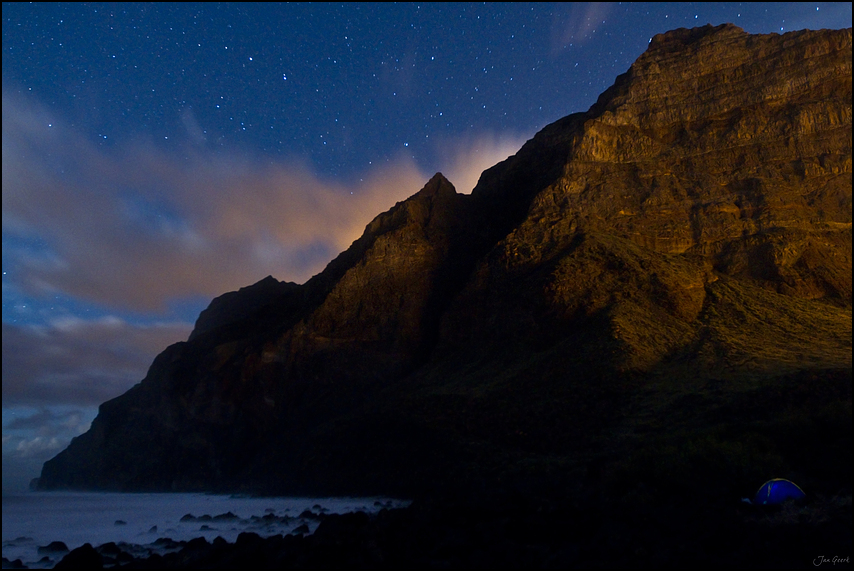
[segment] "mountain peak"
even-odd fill
[[[696,43],[705,38],[714,37],[720,38],[744,36],[750,35],[741,28],[731,23],[725,23],[715,26],[708,24],[703,26],[691,28],[679,28],[655,35],[650,41],[647,52],[673,51],[684,49],[688,45]]]
[[[436,172],[431,178],[417,194],[421,196],[446,195],[451,195],[456,194],[455,186],[440,172]]]
[[[269,275],[254,284],[241,288],[237,291],[223,294],[214,299],[209,305],[199,316],[188,340],[192,341],[205,333],[234,323],[247,318],[260,309],[276,301],[281,297],[295,291],[298,285],[288,282],[281,282]]]
[[[726,411],[749,416],[710,432],[740,442],[752,439],[744,427],[767,426],[767,411],[805,405],[790,416],[804,419],[842,393],[850,412],[851,322],[851,30],[749,35],[732,24],[677,30],[654,37],[649,48],[587,112],[570,115],[544,128],[511,157],[484,172],[471,195],[462,195],[438,172],[416,193],[375,218],[352,245],[305,285],[283,284],[271,278],[214,300],[199,319],[193,338],[161,353],[144,380],[130,392],[103,405],[90,430],[43,467],[40,488],[71,486],[133,490],[246,490],[293,494],[409,494],[455,478],[481,482],[558,466],[561,474],[582,473],[591,454],[613,459],[635,457],[634,444],[662,438],[652,454],[674,448],[665,439],[707,430]],[[786,445],[761,455],[800,470],[812,469]],[[784,383],[815,398],[779,400]],[[827,446],[807,431],[804,448]]]

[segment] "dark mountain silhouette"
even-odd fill
[[[544,128],[515,155],[484,172],[472,195],[461,195],[438,173],[420,191],[370,222],[361,238],[303,286],[270,278],[215,299],[200,316],[188,341],[170,346],[156,358],[143,382],[102,406],[90,429],[44,466],[39,483],[41,489],[180,490],[420,495],[453,485],[523,487],[646,502],[665,494],[685,497],[700,485],[711,498],[749,495],[770,476],[791,477],[807,488],[834,493],[851,484],[852,29],[751,36],[733,25],[676,30],[654,37],[648,49],[587,112],[570,115]]]

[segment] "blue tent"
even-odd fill
[[[778,504],[790,499],[801,499],[805,497],[805,493],[794,483],[785,479],[772,479],[763,484],[757,492],[753,503],[761,505]]]

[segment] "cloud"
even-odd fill
[[[55,453],[62,449],[68,443],[55,437],[48,438],[39,436],[31,439],[22,439],[17,442],[16,451],[17,455],[21,457],[40,456],[45,453]]]
[[[185,129],[188,139],[193,143],[197,145],[204,145],[207,139],[205,134],[194,114],[191,108],[185,108],[180,115],[181,122]]]
[[[9,422],[6,422],[6,414],[4,414],[4,430],[14,431],[19,430],[37,431],[38,435],[45,437],[54,437],[60,432],[65,432],[70,430],[76,434],[80,434],[89,428],[91,420],[83,421],[84,414],[79,408],[49,407],[43,407],[36,410],[26,407],[9,407],[8,412]],[[13,437],[4,434],[4,439]]]
[[[53,321],[49,326],[2,324],[2,395],[4,407],[16,405],[42,406],[60,404],[85,406],[97,405],[121,394],[143,379],[154,357],[170,344],[187,338],[193,325],[186,323],[169,323],[149,325],[133,325],[115,317],[110,317],[89,321],[68,317]]]
[[[575,2],[562,4],[560,10],[556,16],[552,26],[551,43],[551,53],[555,56],[571,44],[576,45],[583,45],[592,39],[594,34],[605,26],[609,15],[614,8],[614,3],[608,2]]]
[[[197,133],[196,143],[172,154],[149,143],[103,145],[86,138],[48,110],[3,91],[3,266],[16,269],[7,278],[19,293],[39,297],[63,295],[115,310],[163,314],[177,299],[212,298],[272,275],[281,280],[304,282],[357,239],[375,216],[418,191],[432,175],[419,169],[412,158],[402,156],[365,174],[359,183],[346,184],[322,178],[300,159],[257,160],[237,153],[206,148],[191,110],[182,112],[186,130]],[[525,139],[517,136],[485,134],[442,142],[440,154],[445,174],[461,192],[470,192],[482,171],[517,151]]]
[[[350,186],[323,180],[297,160],[264,163],[242,156],[193,148],[177,157],[147,144],[102,148],[64,125],[60,118],[3,92],[3,213],[4,254],[17,266],[16,283],[31,295],[61,293],[116,308],[143,311],[163,311],[169,300],[189,296],[211,297],[249,284],[271,274],[280,279],[302,282],[321,270],[328,261],[352,243],[374,216],[416,192],[430,178],[404,158],[369,174],[363,182]],[[187,129],[195,129],[191,112],[184,114]]]
[[[39,474],[42,464],[68,445],[71,439],[87,431],[97,411],[96,407],[43,406],[38,408],[15,406],[8,406],[4,401],[3,416],[3,445],[2,450],[3,472],[3,490],[13,492],[25,491],[30,480]]]
[[[448,165],[443,173],[454,185],[458,192],[469,193],[473,190],[483,171],[515,154],[525,142],[526,138],[518,135],[481,134],[477,136],[453,141],[448,141],[441,147],[445,150],[441,161]]]

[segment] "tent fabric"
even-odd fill
[[[758,490],[755,497],[754,504],[766,505],[779,504],[790,499],[801,499],[805,497],[805,493],[795,484],[789,480],[777,478],[767,481]]]

